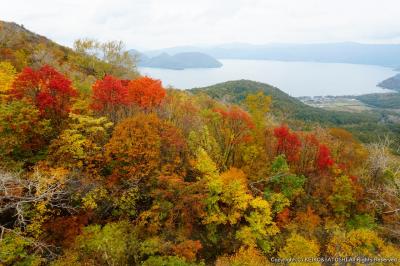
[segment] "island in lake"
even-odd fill
[[[222,66],[222,63],[216,59],[204,53],[198,52],[184,52],[171,55],[165,52],[153,57],[150,57],[142,53],[140,53],[135,50],[131,50],[130,52],[137,57],[139,66],[143,67],[160,68],[180,70],[191,68],[218,68]]]

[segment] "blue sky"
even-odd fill
[[[236,42],[260,44],[267,43],[305,43],[350,41],[372,43],[400,43],[400,0],[249,0],[89,0],[37,0],[33,1],[15,0],[1,0],[0,19],[19,23],[31,30],[46,36],[64,45],[71,46],[75,39],[87,37],[102,40],[123,40],[128,47],[144,50],[182,45],[215,44]]]

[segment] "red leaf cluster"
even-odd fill
[[[98,80],[92,87],[92,92],[93,90],[91,109],[99,111],[104,111],[108,112],[113,110],[117,107],[129,106],[134,104],[144,109],[146,109],[160,105],[166,94],[165,90],[162,86],[160,80],[152,79],[148,77],[143,77],[133,80],[121,80],[107,74],[102,80]]]
[[[92,87],[92,101],[91,108],[95,110],[102,111],[106,110],[113,107],[120,105],[129,105],[127,82],[126,81],[122,81],[110,75],[106,75],[102,80],[97,80]]]
[[[293,162],[298,160],[299,156],[300,146],[301,148],[301,142],[297,134],[293,132],[294,133],[290,132],[289,127],[283,125],[279,127],[274,129],[274,135],[277,139],[277,144],[276,148],[277,154],[284,154],[289,162]]]
[[[276,154],[284,154],[289,162],[296,165],[296,169],[300,171],[302,170],[307,172],[316,170],[321,171],[325,170],[334,164],[330,149],[327,145],[321,144],[314,134],[305,134],[299,136],[296,132],[291,132],[287,126],[283,125],[274,129],[274,135],[277,139],[276,148]]]
[[[329,149],[326,145],[322,144],[320,144],[319,147],[319,149],[317,157],[317,165],[320,170],[323,170],[333,165],[334,162],[331,156],[331,153]]]
[[[50,66],[46,65],[37,70],[27,67],[19,74],[13,84],[13,88],[9,94],[11,99],[27,99],[38,107],[42,115],[48,118],[54,118],[67,117],[74,98],[78,96],[77,91],[73,88],[70,80],[65,76]]]

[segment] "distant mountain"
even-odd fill
[[[130,53],[134,55],[138,58],[138,66],[158,68],[175,69],[200,68],[217,68],[223,66],[220,62],[214,58],[206,54],[198,52],[183,52],[172,55],[172,56],[167,53],[162,53],[153,57],[147,55],[139,52],[135,50],[130,50]]]
[[[138,65],[150,59],[150,57],[143,53],[139,52],[139,51],[134,49],[130,49],[129,51],[130,55],[134,57],[137,64]]]
[[[309,61],[318,62],[341,63],[363,64],[378,65],[390,67],[399,67],[400,63],[400,45],[396,44],[371,44],[349,43],[304,44],[274,44],[258,45],[238,43],[228,44],[204,47],[181,46],[144,52],[148,55],[158,55],[162,53],[177,53],[189,51],[195,51],[205,53],[219,59],[253,59],[257,60],[262,59],[269,60],[292,61]]]
[[[378,86],[383,88],[392,90],[400,92],[400,74],[398,74],[394,76],[385,80],[378,84]]]
[[[165,49],[157,50],[145,51],[144,54],[149,57],[154,57],[159,55],[165,52],[172,55],[180,53],[193,52],[199,52],[199,47],[193,46],[176,46],[178,47],[174,47]]]

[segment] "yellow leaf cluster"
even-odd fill
[[[319,257],[320,248],[318,244],[315,240],[311,240],[307,239],[300,235],[296,233],[292,233],[292,235],[288,238],[285,246],[280,250],[278,254],[280,258],[285,259],[304,259],[315,258]],[[315,261],[315,263],[305,262],[297,262],[295,263],[289,263],[289,265],[297,265],[301,266],[312,265],[321,265]]]
[[[12,64],[11,64],[8,62],[0,62],[0,94],[6,92],[11,89],[13,81],[14,81],[16,75],[16,71]]]

